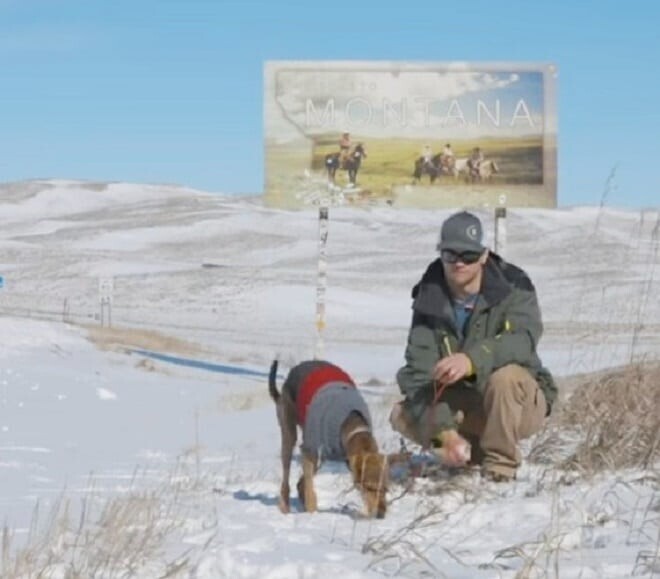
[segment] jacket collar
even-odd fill
[[[413,309],[422,314],[453,319],[453,305],[450,292],[445,278],[442,260],[439,258],[430,264],[419,283],[415,285],[412,291],[413,303]],[[513,289],[504,276],[496,259],[489,257],[484,268],[480,293],[481,309],[490,308],[504,299]]]

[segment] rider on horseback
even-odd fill
[[[467,162],[471,174],[478,175],[480,170],[480,166],[484,159],[484,157],[480,147],[475,147],[472,151],[471,155]]]
[[[432,166],[432,160],[433,154],[430,145],[426,144],[423,148],[422,151],[422,159],[425,166],[430,167]]]
[[[455,162],[455,156],[450,143],[446,143],[441,158],[441,166],[444,168],[445,172],[449,172],[449,170],[454,168]]]

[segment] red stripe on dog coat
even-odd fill
[[[331,382],[340,382],[355,387],[355,384],[349,375],[338,367],[331,365],[325,365],[311,372],[305,379],[298,393],[296,400],[296,406],[298,422],[301,426],[305,424],[305,420],[308,407],[317,391],[324,386]]]

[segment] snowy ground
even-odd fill
[[[165,573],[168,563],[185,560],[194,577],[315,577],[338,573],[347,576],[512,577],[516,576],[607,577],[650,576],[649,554],[658,548],[659,493],[640,472],[617,473],[571,484],[557,484],[558,474],[526,463],[515,485],[491,486],[470,475],[451,481],[418,481],[412,491],[394,486],[389,516],[381,522],[360,519],[360,502],[341,465],[325,465],[317,478],[321,513],[284,516],[277,510],[279,433],[264,377],[209,372],[156,361],[115,346],[119,343],[264,372],[275,354],[286,366],[313,355],[318,228],[316,211],[288,212],[264,208],[259,200],[214,196],[181,188],[49,181],[0,186],[0,274],[5,278],[0,300],[0,513],[19,545],[34,540],[33,520],[44,527],[50,509],[69,498],[72,512],[96,516],[110,497],[149,496],[159,515],[155,520],[172,524],[164,542],[140,564],[135,576],[152,577]],[[546,324],[540,354],[559,377],[657,356],[660,352],[659,212],[570,207],[562,210],[509,210],[505,256],[529,271],[537,286]],[[399,446],[385,419],[397,392],[392,377],[401,363],[410,315],[410,289],[434,254],[439,225],[448,212],[404,210],[387,207],[332,209],[328,245],[327,329],[324,334],[326,357],[345,367],[364,387],[383,448],[394,451]],[[116,335],[100,329],[99,279],[113,276],[112,327],[133,328]],[[491,211],[480,210],[488,232],[493,230]]]

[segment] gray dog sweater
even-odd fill
[[[346,455],[342,445],[341,432],[341,427],[352,412],[357,412],[365,419],[371,431],[372,425],[368,407],[356,387],[340,382],[330,382],[316,392],[309,406],[303,430],[303,449],[308,452],[317,454],[320,459],[331,460],[346,460]]]

